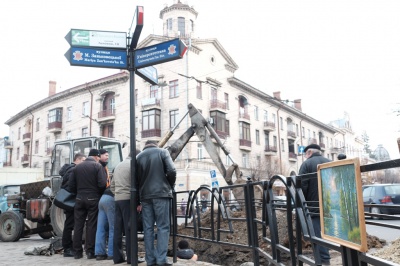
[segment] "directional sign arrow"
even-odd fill
[[[80,32],[76,32],[76,33],[73,37],[73,41],[74,39],[76,43],[81,43],[85,41],[87,42],[89,41],[89,37],[87,36],[79,36],[80,34]]]
[[[90,30],[72,29],[65,37],[68,42],[71,46],[96,47],[104,48],[121,49],[126,49],[126,33],[122,32],[95,31]]]

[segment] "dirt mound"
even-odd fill
[[[231,218],[233,218],[231,225],[221,219],[221,232],[212,234],[211,228],[216,227],[217,219],[217,213],[214,213],[212,218],[211,212],[208,211],[190,223],[186,228],[184,224],[178,226],[178,234],[190,236],[196,236],[201,238],[210,240],[219,238],[221,241],[244,245],[241,247],[235,247],[228,244],[217,244],[210,242],[202,241],[198,241],[190,239],[186,239],[199,257],[199,260],[215,264],[222,265],[236,266],[253,260],[251,250],[247,247],[248,239],[248,234],[245,211],[231,212]],[[373,255],[385,259],[395,261],[391,258],[399,257],[400,240],[391,244],[390,247],[393,251],[383,252],[382,248],[386,245],[386,241],[375,236],[367,235],[368,249],[382,249],[382,250]],[[287,247],[289,246],[289,242],[286,218],[285,212],[277,212],[278,236],[281,244]],[[303,241],[303,254],[312,257],[312,249],[310,243]],[[262,239],[262,233],[259,228],[258,242],[260,246],[270,254],[270,250],[267,245]],[[332,260],[341,262],[340,253],[335,251],[331,251]],[[194,222],[200,225],[202,229],[195,232],[193,226]],[[268,265],[266,259],[260,258],[260,265]],[[172,256],[172,239],[171,237],[169,255]],[[261,213],[259,213],[256,218],[261,219]],[[290,259],[283,256],[283,260]],[[284,264],[291,265],[290,261]],[[268,230],[267,231],[267,236],[270,237]],[[178,236],[178,241],[181,239]]]

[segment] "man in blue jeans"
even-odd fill
[[[104,149],[99,149],[100,155],[100,164],[102,164],[107,175],[107,182],[106,189],[101,197],[98,205],[99,209],[97,227],[96,235],[95,252],[96,260],[100,260],[113,259],[113,246],[114,228],[115,206],[114,195],[111,191],[110,186],[110,175],[107,166],[109,155],[108,151]],[[108,252],[107,249],[107,242],[108,244]]]
[[[315,234],[317,237],[321,238],[321,231],[319,211],[318,206],[319,208],[318,200],[319,202],[318,183],[318,179],[309,179],[307,180],[302,180],[302,190],[306,201],[311,201],[306,205],[308,205],[311,216],[312,221]],[[326,163],[331,161],[321,155],[321,149],[319,145],[315,144],[309,144],[304,150],[306,159],[301,166],[299,171],[299,175],[317,172],[317,168],[318,164]],[[322,265],[330,265],[330,258],[329,249],[321,245],[317,245],[318,250],[320,255],[319,259]],[[317,261],[317,258],[314,259]]]
[[[148,140],[142,152],[136,157],[136,177],[138,178],[143,222],[145,250],[146,254],[145,257],[147,265],[173,265],[167,259],[167,255],[170,231],[170,202],[172,198],[173,189],[176,179],[176,172],[174,164],[168,151],[157,147],[157,141]],[[157,227],[157,243],[155,247],[154,243],[155,239],[154,228],[155,223]]]

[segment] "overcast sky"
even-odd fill
[[[200,38],[216,38],[240,67],[234,76],[271,95],[275,91],[281,91],[281,98],[290,100],[302,99],[303,112],[325,123],[343,117],[344,112],[348,113],[355,132],[359,135],[365,130],[370,138],[370,145],[373,150],[381,143],[389,152],[392,158],[400,158],[396,140],[400,135],[400,117],[393,112],[400,107],[400,1],[370,0],[325,1],[271,0],[267,1],[253,0],[241,1],[213,0],[192,0],[187,2],[198,11],[197,34]],[[67,0],[44,0],[39,1],[15,0],[0,2],[0,34],[1,54],[0,75],[2,111],[0,115],[0,137],[9,135],[5,121],[28,106],[48,96],[49,80],[57,81],[57,92],[118,72],[114,69],[90,68],[71,66],[64,55],[70,46],[64,37],[72,29],[80,29],[128,32],[137,6],[143,6],[145,21],[140,41],[151,33],[162,35],[162,22],[158,15],[165,4],[172,5],[172,0],[135,1],[131,0]]]

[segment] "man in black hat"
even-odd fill
[[[77,194],[74,210],[74,227],[73,246],[75,253],[74,258],[79,259],[83,257],[82,238],[84,225],[87,217],[87,233],[85,241],[87,259],[95,259],[95,254],[94,254],[98,212],[98,202],[106,187],[107,179],[106,172],[103,167],[99,162],[100,158],[100,152],[96,149],[90,149],[89,156],[86,160],[75,167],[68,183],[69,191]]]
[[[315,178],[310,178],[312,179],[302,180],[302,190],[306,201],[312,201],[307,204],[311,213],[311,217],[315,233],[317,237],[321,238],[321,231],[319,211],[318,209],[319,205],[318,180]],[[317,167],[319,164],[326,163],[331,161],[321,155],[321,149],[319,145],[315,144],[309,144],[304,150],[306,159],[301,166],[299,171],[299,175],[317,172]],[[319,250],[320,258],[322,265],[330,265],[330,258],[329,249],[320,245],[316,245]]]

